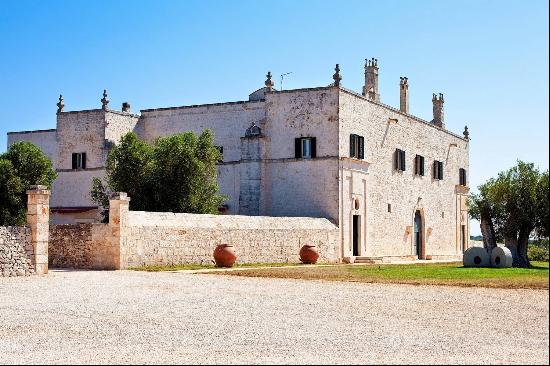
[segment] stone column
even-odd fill
[[[127,267],[127,256],[124,249],[125,229],[127,225],[130,199],[125,192],[116,192],[111,195],[109,202],[109,218],[110,240],[111,244],[110,253],[112,260],[112,269],[123,269]]]
[[[49,229],[49,202],[51,193],[46,186],[38,185],[33,185],[27,192],[28,197],[27,212],[27,224],[31,230],[31,241],[33,250],[32,257],[32,263],[35,269],[36,273],[40,275],[48,273],[48,251]]]

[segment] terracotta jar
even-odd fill
[[[234,264],[237,258],[233,244],[219,244],[215,249],[213,254],[215,262],[217,267],[232,267]]]
[[[301,248],[299,253],[301,262],[305,264],[315,264],[317,261],[319,257],[319,253],[317,248],[315,244],[306,244]]]

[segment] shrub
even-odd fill
[[[549,261],[549,252],[548,248],[546,248],[539,246],[534,245],[530,245],[528,249],[528,257],[530,261]]]

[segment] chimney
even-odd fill
[[[433,117],[432,123],[442,128],[444,128],[445,127],[444,122],[444,99],[443,94],[439,93],[438,97],[434,92],[432,100],[433,104],[433,113],[434,119]]]
[[[400,77],[400,111],[407,114],[409,113],[409,105],[408,78],[406,77]]]
[[[365,96],[369,99],[379,103],[380,97],[378,93],[378,72],[377,59],[373,58],[370,60],[366,59],[365,68],[365,84],[363,88],[363,96]]]
[[[122,112],[125,112],[130,113],[130,103],[128,102],[123,102],[122,105]]]

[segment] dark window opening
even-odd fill
[[[307,159],[316,157],[316,137],[302,137],[295,139],[295,158],[300,158]]]
[[[215,147],[218,151],[220,155],[217,161],[218,163],[222,163],[224,160],[224,158],[223,151],[224,153],[223,146],[215,146]]]
[[[86,169],[86,153],[73,153],[72,156],[72,169]]]
[[[460,168],[459,173],[459,184],[462,186],[466,186],[467,184],[467,179],[466,170],[462,168]]]
[[[416,154],[415,161],[415,174],[420,176],[424,176],[425,174],[425,159],[423,156],[417,155]]]
[[[443,163],[439,161],[434,161],[433,168],[433,178],[437,180],[443,180]]]
[[[405,151],[398,149],[397,148],[394,154],[394,169],[398,171],[405,171],[406,169],[406,156]]]
[[[365,137],[354,134],[350,134],[350,157],[353,158],[360,159],[364,159],[364,138]]]

